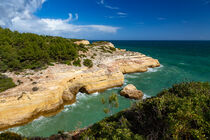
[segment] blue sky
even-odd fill
[[[100,40],[210,40],[210,0],[58,0],[18,0],[14,2],[13,0],[5,0],[0,3],[0,26],[7,27],[13,30],[17,30],[21,32],[32,32],[40,34],[56,35],[71,38],[97,39]]]

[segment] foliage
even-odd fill
[[[88,59],[84,59],[83,65],[89,67],[90,69],[93,65],[93,64],[92,60]]]
[[[70,39],[72,42],[81,41],[84,39]]]
[[[4,132],[6,133],[1,133],[0,136],[0,140],[23,140],[23,138],[19,135],[15,133],[11,132]]]
[[[98,41],[91,43],[94,45],[103,45],[108,43],[110,42],[104,41]]]
[[[81,67],[81,61],[78,57],[78,59],[74,60],[73,64],[74,66],[78,66]]]
[[[192,82],[188,83],[175,84],[172,88],[163,91],[156,96],[139,102],[134,105],[128,110],[122,111],[99,122],[90,127],[84,131],[79,135],[79,139],[90,140],[100,139],[107,140],[139,140],[150,139],[155,140],[164,139],[168,140],[173,139],[184,139],[189,140],[204,139],[209,139],[210,135],[210,108],[209,110],[210,102],[210,84],[206,82],[207,83],[197,82]],[[12,140],[16,137],[19,138],[19,136],[15,134],[9,132],[0,134],[0,140]],[[58,139],[59,135],[55,135],[54,138]],[[102,99],[102,103],[108,102]],[[111,100],[114,100],[114,95]]]
[[[102,121],[98,122],[81,134],[81,139],[96,139],[94,138],[101,139],[134,139],[134,137],[142,138],[147,139],[208,139],[210,136],[210,123],[210,109],[209,111],[210,101],[209,99],[210,95],[210,83],[193,82],[188,83],[183,83],[174,85],[173,87],[158,94],[158,96],[138,102],[134,106],[127,110],[119,113],[111,117],[107,118]],[[125,123],[122,123],[122,117]]]
[[[34,92],[39,90],[39,88],[38,87],[34,87],[33,86],[32,91],[34,91]]]
[[[16,86],[12,79],[7,77],[7,76],[0,74],[0,92],[2,92],[8,89]]]
[[[84,45],[77,45],[73,43],[76,40],[67,39],[59,37],[47,36],[43,36],[30,33],[18,33],[17,31],[13,32],[8,29],[4,29],[0,27],[0,72],[4,72],[8,70],[13,71],[20,71],[24,69],[39,69],[45,67],[45,66],[53,63],[54,62],[65,63],[69,63],[72,61],[76,60],[78,57],[78,52],[81,51],[86,52],[87,50]]]
[[[107,53],[111,53],[112,54],[115,50],[116,52],[116,48],[115,48],[108,46],[100,46],[99,48],[102,52]]]
[[[108,101],[106,101],[103,97],[101,100],[102,104],[104,104],[108,103],[108,108],[104,108],[104,113],[112,115],[112,111],[114,107],[117,108],[119,107],[119,102],[118,101],[117,94],[114,94],[114,93],[110,96],[109,97]]]

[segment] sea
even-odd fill
[[[54,116],[48,117],[41,117],[37,119],[32,122],[25,125],[8,129],[7,131],[15,132],[28,137],[37,136],[46,137],[59,132],[57,131],[69,131],[89,126],[109,116],[111,114],[106,114],[102,111],[109,106],[106,104],[102,104],[101,101],[102,98],[108,99],[108,97],[114,93],[118,94],[119,108],[112,108],[112,113],[116,113],[120,111],[124,110],[130,107],[135,101],[130,99],[125,98],[119,95],[119,91],[128,84],[132,84],[136,86],[138,90],[142,90],[144,94],[144,98],[149,98],[157,95],[161,91],[170,87],[174,84],[182,82],[197,81],[210,81],[210,41],[111,41],[116,47],[130,51],[139,52],[159,60],[161,66],[157,68],[149,68],[148,72],[141,73],[125,74],[125,82],[123,86],[115,88],[109,89],[103,92],[97,92],[91,95],[89,95],[82,93],[77,93],[77,100],[74,104],[65,106],[64,110]]]

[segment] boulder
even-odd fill
[[[137,100],[142,99],[143,95],[143,92],[139,90],[137,90],[137,89],[134,85],[130,84],[126,86],[125,86],[121,92],[120,91],[120,95],[124,96],[131,99],[136,99]]]

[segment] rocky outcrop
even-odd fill
[[[5,128],[26,123],[32,119],[36,118],[37,116],[44,115],[44,113],[48,113],[53,112],[63,107],[64,103],[71,103],[75,102],[76,94],[80,91],[85,92],[89,94],[99,91],[105,90],[105,89],[122,85],[124,81],[124,77],[122,73],[118,70],[113,71],[111,72],[106,69],[97,69],[97,68],[92,71],[86,70],[79,73],[80,74],[74,73],[70,73],[66,72],[65,77],[59,81],[53,81],[45,86],[49,88],[40,91],[28,93],[21,98],[15,97],[10,97],[8,98],[4,97],[0,97],[0,101],[4,99],[4,103],[0,103],[0,129],[5,129]]]
[[[147,68],[151,68],[155,67],[160,66],[159,61],[156,59],[154,59],[150,57],[144,56],[146,55],[140,55],[142,56],[126,57],[128,58],[124,57],[126,58],[116,60],[113,65],[118,65],[121,72],[125,74],[126,73],[145,72],[149,69]]]
[[[76,94],[80,91],[89,94],[99,91],[102,91],[113,87],[122,86],[124,82],[124,77],[123,73],[142,72],[147,71],[148,68],[152,67],[156,67],[160,65],[158,60],[151,58],[139,53],[130,52],[117,50],[111,54],[107,54],[101,53],[97,55],[92,68],[82,67],[77,67],[59,64],[55,64],[54,66],[51,66],[44,70],[36,72],[31,75],[16,75],[13,73],[7,73],[6,75],[13,78],[14,82],[21,78],[22,84],[14,88],[8,90],[4,92],[0,93],[0,130],[7,129],[7,128],[27,123],[40,116],[41,115],[48,116],[58,112],[63,108],[65,104],[73,104],[76,100]],[[33,87],[37,87],[38,91],[32,91]]]
[[[110,43],[112,42],[108,42],[103,46],[108,46],[114,48],[115,48],[114,44]]]
[[[82,44],[85,45],[89,45],[91,43],[87,40],[83,40],[79,41],[73,42],[78,45]]]
[[[134,99],[138,99],[136,100],[142,99],[143,95],[144,95],[142,91],[138,90],[137,89],[134,85],[130,84],[126,86],[122,89],[124,90],[121,90],[120,95],[125,96],[127,98]]]

